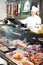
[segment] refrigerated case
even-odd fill
[[[19,48],[19,47],[17,47],[18,45],[15,47],[15,45],[17,42],[18,44],[21,43],[21,44],[25,44],[26,43],[26,46],[32,44],[30,42],[34,43],[35,44],[35,43],[38,43],[43,45],[43,40],[42,41],[38,40],[39,36],[41,36],[43,38],[42,36],[43,36],[43,34],[42,35],[34,33],[33,32],[31,33],[31,31],[28,30],[26,30],[26,28],[23,28],[21,27],[22,28],[14,27],[14,25],[6,25],[5,23],[4,25],[0,25],[0,34],[1,36],[0,36],[0,44],[3,44],[1,46],[4,46],[2,48],[0,47],[0,56],[7,61],[8,65],[21,65],[15,61],[12,57],[12,54],[15,53],[16,50],[17,52],[20,51],[20,52],[23,52],[27,50],[27,47],[25,48],[25,45],[22,46]],[[27,34],[28,41],[30,37],[28,37],[28,33],[30,33],[29,35],[31,35],[32,37],[30,41],[27,42],[27,41],[23,41],[25,39],[25,35]],[[33,38],[33,36],[35,37],[36,39],[35,39],[36,41],[34,42],[34,40],[32,39]],[[17,40],[14,44],[12,41]],[[31,52],[35,52],[32,50]],[[18,40],[19,40],[19,43],[18,43]],[[33,40],[32,42],[31,40]],[[19,49],[18,51],[17,49]],[[42,42],[42,43],[39,42]],[[30,53],[28,50],[29,53]],[[33,34],[31,35],[31,34]],[[32,36],[32,35],[34,35]],[[22,40],[20,41],[20,40]],[[12,47],[12,46],[14,46]],[[43,47],[41,49],[43,48]],[[23,50],[21,51],[21,50]],[[9,54],[11,54],[9,55]],[[24,42],[24,43],[23,43]],[[38,46],[38,45],[37,45]],[[43,52],[43,51],[42,51]],[[37,53],[37,52],[36,52]],[[11,55],[11,56],[10,55]],[[43,58],[43,57],[42,57]],[[25,59],[26,59],[26,58]]]

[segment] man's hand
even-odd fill
[[[32,30],[32,26],[28,27],[27,28],[27,29]]]

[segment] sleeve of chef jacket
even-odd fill
[[[25,18],[27,19],[21,20],[20,20],[22,24],[27,24],[27,28],[33,25],[32,24],[31,16],[29,17]]]
[[[23,24],[27,24],[28,18],[22,20],[18,20]]]

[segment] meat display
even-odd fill
[[[41,44],[37,44],[37,40],[35,44],[31,44],[31,43],[26,41],[25,43],[23,40],[20,40],[20,39],[11,39],[6,37],[2,37],[0,38],[0,51],[2,51],[2,53],[5,53],[4,55],[13,62],[18,65],[40,65],[41,64],[43,65],[43,51],[42,50],[43,50],[43,46],[41,46]],[[43,42],[43,38],[38,38],[38,40]],[[7,53],[6,51],[8,51]],[[6,53],[5,52],[6,52]]]

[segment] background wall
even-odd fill
[[[40,0],[40,16],[42,20],[42,25],[43,23],[43,0]]]
[[[4,19],[6,16],[6,4],[7,0],[0,0],[0,20]]]

